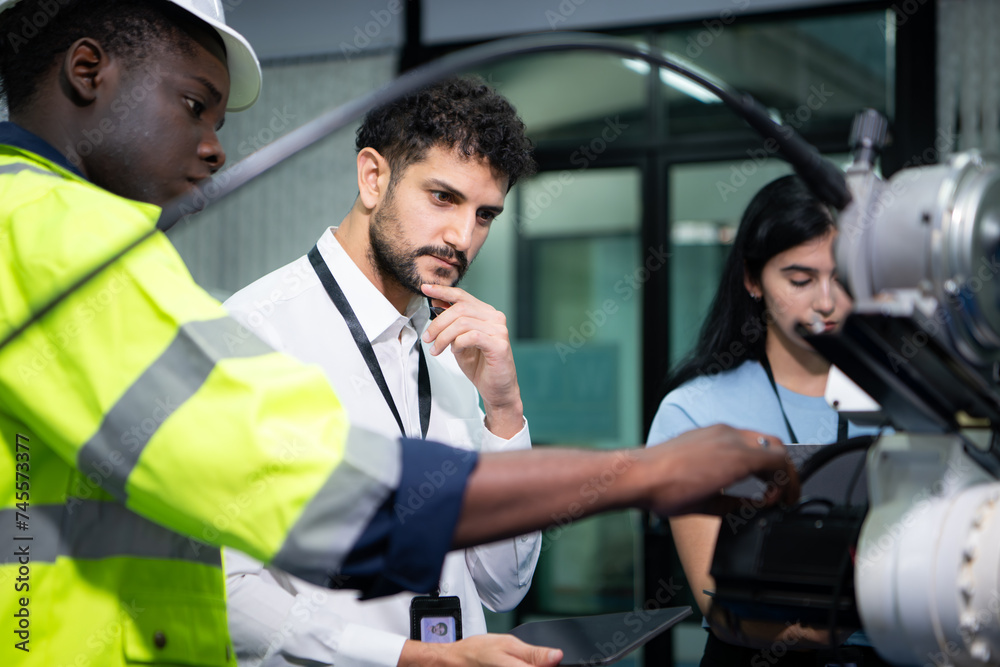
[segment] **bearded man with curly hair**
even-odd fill
[[[525,450],[531,445],[503,314],[456,286],[482,246],[511,186],[534,169],[530,143],[511,103],[477,79],[461,78],[438,83],[368,113],[356,135],[359,197],[338,227],[329,227],[306,256],[256,281],[226,302],[231,314],[275,347],[323,368],[355,423],[389,436],[440,439],[477,451]],[[420,652],[450,650],[451,656],[434,655],[433,660],[465,664],[470,655],[482,660],[493,648],[482,636],[448,645],[423,645],[409,639],[418,619],[410,617],[411,592],[375,602],[360,602],[354,593],[324,591],[232,551],[227,553],[230,625],[241,665],[333,664],[390,666],[419,663]],[[446,558],[439,588],[444,600],[460,615],[458,626],[466,637],[486,633],[483,605],[494,611],[509,611],[521,601],[530,583],[540,549],[540,534],[536,533],[452,553]],[[404,522],[415,497],[396,504],[396,517]],[[290,622],[308,606],[313,610],[303,621]],[[261,318],[260,303],[273,304]],[[430,303],[442,314],[431,318]]]

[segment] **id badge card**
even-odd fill
[[[460,598],[453,596],[440,597],[436,596],[415,596],[411,602],[410,609],[411,639],[424,642],[435,643],[451,643],[462,639],[462,622]]]

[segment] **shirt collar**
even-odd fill
[[[9,145],[33,153],[65,169],[82,178],[84,177],[77,167],[70,162],[67,157],[46,141],[40,137],[12,122],[0,122],[0,145]]]
[[[369,340],[396,339],[405,325],[410,321],[418,334],[422,333],[429,320],[429,310],[426,298],[416,294],[412,297],[404,314],[400,314],[396,309],[365,275],[350,257],[333,234],[336,229],[332,227],[325,231],[317,243],[319,251],[355,313]]]

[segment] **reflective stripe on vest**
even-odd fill
[[[60,174],[38,167],[29,164],[19,163],[0,166],[0,175],[18,173],[24,171],[29,171],[37,174],[59,178],[63,178]]]
[[[204,383],[218,362],[228,358],[243,358],[264,355],[275,351],[255,336],[247,336],[247,330],[231,317],[188,323],[181,326],[175,339],[154,363],[150,365],[109,411],[95,435],[82,447],[78,455],[78,468],[84,476],[96,475],[104,489],[123,503],[126,499],[126,483],[143,450],[169,415],[194,395]],[[152,421],[149,430],[142,425]]]
[[[32,505],[28,513],[30,517],[30,530],[18,530],[16,521],[21,518],[15,508],[0,509],[0,540],[9,547],[4,550],[2,564],[19,564],[19,554],[33,562],[54,562],[58,556],[80,559],[96,559],[119,556],[140,557],[186,561],[221,567],[221,556],[219,550],[164,528],[132,512],[118,503],[70,498],[65,505]]]
[[[276,566],[294,573],[302,579],[321,586],[327,586],[335,573],[331,568],[331,563],[342,563],[371,519],[372,509],[381,505],[399,482],[400,472],[399,440],[394,439],[359,428],[351,427],[347,434],[345,462],[336,468],[319,491],[303,510],[272,562]],[[370,470],[379,470],[384,476],[381,481],[371,475]],[[377,446],[379,440],[389,446]],[[337,517],[340,521],[332,521],[330,517]]]

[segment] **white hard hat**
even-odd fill
[[[227,52],[231,86],[227,111],[242,111],[253,105],[259,97],[262,77],[259,62],[253,49],[244,37],[226,25],[224,9],[221,0],[168,0],[214,28],[224,42]],[[11,7],[21,0],[0,0],[0,12]]]

